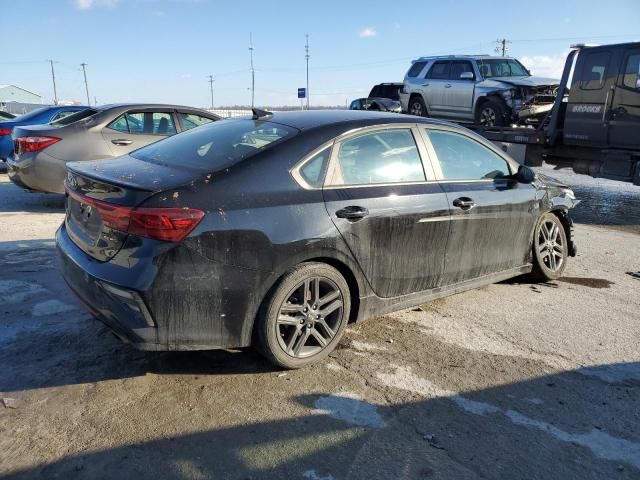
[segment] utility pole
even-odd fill
[[[310,35],[306,34],[305,54],[306,64],[306,109],[309,110],[309,57],[310,59],[309,50],[309,36]]]
[[[215,80],[213,75],[209,75],[210,92],[211,96],[211,109],[212,111],[214,107],[213,92],[213,84]]]
[[[497,39],[496,41],[497,47],[496,45],[495,52],[497,53],[501,53],[501,56],[505,57],[507,53],[508,49],[507,43],[508,44],[512,42],[504,38],[502,39]]]
[[[87,78],[86,73],[86,68],[87,64],[85,63],[81,63],[81,65],[83,72],[85,86],[87,99],[87,105],[90,106],[90,98],[89,94]]]
[[[53,87],[54,95],[54,104],[57,105],[58,103],[57,92],[55,78],[54,66],[54,62],[53,60],[49,60],[51,67],[51,71]]]
[[[249,48],[250,54],[251,78],[251,108],[253,109],[254,107],[255,93],[255,73],[253,59],[253,49],[254,51],[252,40],[252,35],[250,32],[250,44]]]

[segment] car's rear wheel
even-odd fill
[[[410,99],[408,111],[409,114],[412,115],[424,117],[428,116],[426,106],[422,97],[418,96],[414,96],[414,97]]]
[[[334,349],[341,337],[348,320],[350,311],[350,296],[348,284],[344,278],[334,267],[321,263],[309,262],[298,265],[283,276],[261,309],[257,327],[258,346],[263,354],[272,362],[282,367],[291,369],[300,368],[323,359]]]
[[[487,128],[498,126],[504,126],[505,122],[504,115],[504,109],[501,104],[493,100],[487,100],[481,104],[477,110],[476,117],[476,124],[482,127]]]
[[[560,278],[565,270],[568,254],[568,249],[566,233],[560,219],[555,215],[551,213],[546,213],[540,220],[536,229],[534,238],[533,253],[534,258],[532,275],[536,279],[542,281],[554,280]]]

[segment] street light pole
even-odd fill
[[[250,54],[251,78],[251,108],[253,109],[254,107],[255,93],[255,73],[253,59],[253,49],[254,51],[252,40],[252,35],[250,32],[250,44],[249,48]]]
[[[54,62],[53,60],[49,60],[51,67],[51,71],[53,87],[54,95],[54,104],[57,105],[58,103],[57,93],[55,77],[54,66]]]
[[[87,105],[89,106],[91,105],[90,100],[87,78],[86,73],[86,68],[87,64],[85,63],[81,63],[81,65],[83,72],[85,87],[87,99]]]
[[[305,56],[306,62],[306,109],[309,110],[309,57],[310,59],[309,50],[309,36],[310,35],[306,34]]]
[[[209,75],[210,92],[211,96],[211,110],[213,110],[214,106],[213,84],[214,80],[215,82],[213,75]]]

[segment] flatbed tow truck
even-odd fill
[[[559,167],[571,167],[576,173],[630,182],[640,186],[640,42],[598,46],[572,45],[566,60],[561,80],[553,106],[538,126],[510,127],[495,127],[475,131],[492,141],[503,145],[504,149],[528,166],[540,166],[544,162]]]

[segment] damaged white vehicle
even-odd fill
[[[404,79],[404,85],[399,96],[403,112],[419,116],[426,116],[476,124],[482,127],[535,124],[541,121],[553,105],[560,81],[556,79],[545,78],[533,76],[517,59],[484,55],[456,56],[423,57],[414,60]]]

